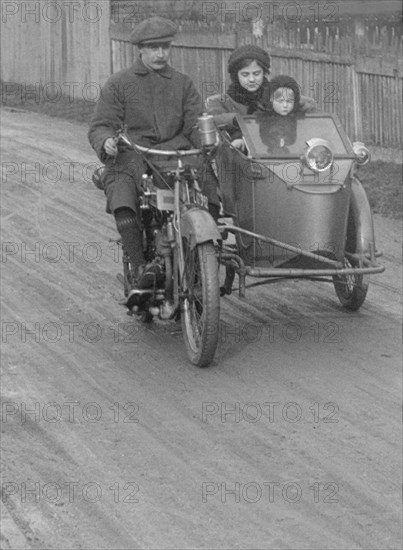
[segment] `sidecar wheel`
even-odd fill
[[[361,306],[365,300],[367,294],[369,283],[369,276],[361,274],[354,274],[350,275],[333,275],[333,282],[336,293],[342,306],[351,311],[357,311]],[[359,264],[355,264],[355,265],[345,258],[344,263],[345,268],[354,267]]]
[[[185,270],[183,279],[181,283],[181,290],[184,296],[181,308],[181,320],[184,339],[189,357],[193,364],[199,367],[208,367],[212,361],[218,344],[218,337],[220,306],[219,301],[220,296],[217,259],[213,243],[202,243],[191,249],[187,240],[183,239],[184,249]]]

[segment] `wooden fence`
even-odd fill
[[[337,113],[350,136],[368,143],[385,147],[401,147],[403,143],[402,130],[402,68],[401,37],[397,27],[376,27],[373,33],[347,33],[345,24],[297,25],[259,20],[254,24],[226,25],[219,21],[208,24],[197,22],[183,22],[172,52],[172,65],[190,76],[203,96],[225,91],[228,76],[226,68],[229,55],[234,48],[248,42],[256,43],[269,51],[272,59],[272,74],[291,74],[300,83],[303,93],[314,97],[321,109]],[[60,92],[71,95],[76,99],[92,99],[99,94],[99,88],[111,73],[132,65],[136,53],[128,40],[133,22],[129,25],[114,22],[111,16],[109,0],[90,2],[86,0],[11,0],[3,0],[1,16],[1,46],[2,58],[0,78],[3,83],[19,83],[27,88],[21,92],[29,95],[41,93],[48,97],[57,97]],[[2,93],[8,93],[8,87],[2,87]]]
[[[271,71],[272,75],[281,74],[289,74],[299,82],[303,94],[314,98],[320,109],[337,114],[350,137],[355,140],[361,140],[369,144],[385,147],[401,147],[403,143],[401,102],[403,89],[401,57],[387,60],[383,57],[365,57],[361,55],[328,53],[295,47],[293,40],[280,41],[274,32],[255,36],[250,32],[232,32],[225,34],[203,30],[197,32],[196,24],[194,29],[190,32],[183,29],[176,39],[172,51],[171,62],[174,67],[190,76],[205,100],[208,95],[224,92],[228,83],[227,64],[228,58],[232,50],[241,44],[254,43],[269,51],[272,63]],[[131,66],[136,54],[133,47],[127,40],[131,30],[115,23],[110,29],[112,53],[112,72]]]
[[[334,0],[322,3],[315,0],[299,0],[295,2],[270,0],[266,2],[251,2],[247,0],[216,0],[212,2],[201,2],[197,0],[138,0],[134,3],[130,0],[111,0],[111,22],[116,23],[123,23],[128,26],[136,24],[140,21],[156,13],[179,22],[184,31],[198,34],[213,32],[226,33],[255,30],[264,34],[267,43],[282,47],[303,48],[341,55],[359,54],[367,56],[376,55],[386,55],[390,58],[401,55],[402,43],[402,4],[397,0]]]
[[[24,97],[57,98],[63,93],[75,99],[90,99],[98,94],[99,88],[110,74],[111,68],[109,32],[110,18],[110,1],[92,2],[85,0],[55,0],[51,2],[44,0],[15,0],[11,1],[3,0],[1,7],[1,67],[0,78],[3,83],[18,83],[23,85],[20,92]],[[7,87],[1,91],[7,93]]]

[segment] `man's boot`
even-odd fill
[[[128,255],[131,266],[132,275],[131,288],[129,292],[127,301],[125,305],[130,309],[135,305],[140,305],[141,301],[141,293],[135,292],[139,290],[139,272],[145,263],[142,238],[142,232],[136,219],[135,213],[129,208],[121,208],[114,213],[118,232],[120,233],[123,247]]]

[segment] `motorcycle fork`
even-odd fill
[[[185,266],[183,245],[181,225],[181,205],[180,203],[182,191],[185,191],[188,199],[189,192],[187,183],[184,190],[183,188],[179,173],[175,179],[174,194],[174,220],[173,224],[175,232],[176,240],[177,259],[178,263],[179,276],[180,280],[182,280],[184,273]],[[177,163],[181,167],[182,163],[180,158]],[[183,202],[187,202],[186,200]]]
[[[185,268],[185,263],[181,224],[181,218],[183,206],[181,206],[181,197],[184,203],[189,202],[189,190],[187,181],[183,182],[180,177],[178,170],[174,186],[174,213],[173,217],[174,243],[172,254],[173,262],[173,284],[174,304],[176,308],[180,308],[181,296],[181,281],[183,281]],[[179,168],[182,168],[182,162],[180,158],[178,161]]]

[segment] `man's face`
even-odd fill
[[[291,88],[285,87],[280,87],[272,94],[271,99],[274,111],[278,114],[282,116],[287,116],[294,108],[295,100],[295,96],[294,92]]]
[[[163,69],[167,64],[169,59],[171,47],[171,42],[156,42],[154,43],[148,43],[140,46],[139,49],[141,56],[143,62],[146,67],[156,71]]]

